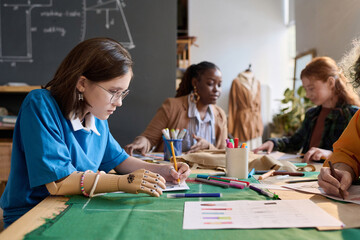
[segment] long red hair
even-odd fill
[[[312,81],[315,80],[320,80],[324,82],[328,81],[329,77],[333,77],[335,80],[335,94],[339,97],[338,102],[343,103],[360,106],[360,101],[359,97],[356,93],[351,84],[342,72],[341,70],[333,59],[329,57],[316,57],[309,63],[306,66],[301,73],[300,78],[306,77]]]

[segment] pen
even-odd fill
[[[305,174],[301,172],[280,172],[276,171],[271,175],[282,175],[297,176],[304,176]]]
[[[177,162],[176,160],[176,156],[174,150],[173,142],[171,141],[170,140],[171,149],[173,157],[175,171],[178,172]],[[177,180],[180,185],[180,179],[178,178]]]
[[[176,139],[176,134],[174,129],[172,129],[171,128],[170,133],[172,139]]]
[[[232,142],[230,140],[229,143],[227,145],[228,148],[234,148]]]
[[[210,181],[223,184],[229,185],[231,187],[243,189],[245,186],[245,184],[238,183],[233,181],[227,182],[220,181],[213,179],[209,179]]]
[[[255,187],[256,186],[250,185],[249,188],[261,194],[269,197],[274,199],[278,199],[280,200],[280,198],[278,197],[279,196],[275,194],[270,192],[264,191],[263,189]]]
[[[234,138],[234,148],[238,148],[239,146],[239,139],[238,138]]]
[[[208,179],[211,180],[213,179],[219,181],[227,182],[231,182],[242,183],[242,185],[246,184],[244,185],[248,186],[251,184],[248,182],[239,180],[223,177],[209,176]]]
[[[249,172],[248,177],[249,178],[251,178],[253,176],[255,172],[255,168],[254,168]]]
[[[256,175],[261,174],[267,173],[269,170],[256,170],[255,173]],[[279,171],[275,171],[278,172],[284,172],[287,170],[277,170]]]
[[[165,130],[167,134],[167,137],[168,135],[170,139],[170,133],[168,128],[165,128]]]
[[[211,175],[197,174],[197,176],[195,177],[199,178],[208,179],[210,177],[221,177],[223,174],[216,173],[218,174]]]
[[[296,183],[307,182],[318,181],[318,179],[303,179],[299,180],[291,180],[285,182],[287,183]]]
[[[182,130],[178,135],[178,139],[183,139],[187,131],[186,129],[182,129]]]
[[[195,178],[195,181],[206,183],[212,185],[219,186],[225,188],[229,188],[230,186],[224,183],[219,183],[211,181],[206,179],[200,178]]]
[[[179,131],[178,127],[175,131],[175,138],[178,138]]]
[[[339,180],[334,168],[331,161],[328,161],[330,168],[331,174],[335,179]],[[343,190],[339,187],[339,192],[342,198],[345,199],[344,196]]]
[[[164,135],[165,139],[170,139],[170,137],[165,129],[162,129],[163,137]]]
[[[222,197],[222,194],[220,193],[181,193],[177,194],[167,194],[167,198],[175,198],[192,197]]]
[[[265,173],[258,177],[260,178],[257,179],[261,180],[265,179],[271,176],[275,171],[276,170],[271,170]]]

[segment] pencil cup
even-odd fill
[[[182,139],[164,139],[164,160],[166,161],[170,161],[172,154],[170,142],[173,142],[174,148],[175,156],[179,156],[182,155]]]
[[[235,177],[241,179],[247,179],[248,177],[248,148],[226,148],[226,167],[227,173],[226,175],[230,177]]]

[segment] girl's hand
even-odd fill
[[[262,145],[252,151],[255,153],[255,154],[259,152],[260,151],[266,151],[268,155],[269,154],[272,152],[272,151],[274,147],[274,143],[271,141],[266,141],[266,142],[262,144]]]
[[[166,180],[175,184],[179,183],[178,182],[177,179],[181,179],[180,180],[181,183],[185,181],[188,177],[190,175],[191,171],[189,167],[186,163],[180,162],[177,163],[178,168],[178,172],[176,172],[174,166],[170,164],[168,165],[169,171],[168,169],[168,173],[165,177]]]
[[[339,190],[340,187],[343,192],[345,198],[349,197],[348,188],[351,186],[353,178],[351,173],[345,170],[334,169],[339,179],[334,178],[331,174],[330,168],[326,167],[322,167],[324,168],[321,168],[320,173],[318,177],[318,183],[321,188],[328,194],[336,196],[341,197]]]
[[[191,147],[189,151],[187,152],[189,153],[194,152],[205,149],[209,149],[210,145],[210,143],[206,140],[202,138],[195,135],[193,135],[194,139],[198,142],[192,146]]]
[[[329,158],[332,153],[332,151],[318,148],[314,147],[312,147],[304,156],[303,160],[301,161],[304,162],[309,163],[311,160],[314,161],[327,160],[325,159]]]

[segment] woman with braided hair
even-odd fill
[[[205,61],[189,66],[185,72],[176,94],[175,98],[168,98],[162,105],[143,133],[139,136],[130,144],[125,146],[125,150],[131,155],[135,149],[143,155],[155,147],[155,151],[163,151],[162,129],[166,128],[181,129],[187,129],[187,133],[184,138],[182,145],[182,152],[193,152],[204,149],[224,149],[227,136],[227,121],[225,113],[216,103],[221,93],[222,76],[218,67],[213,63]]]

